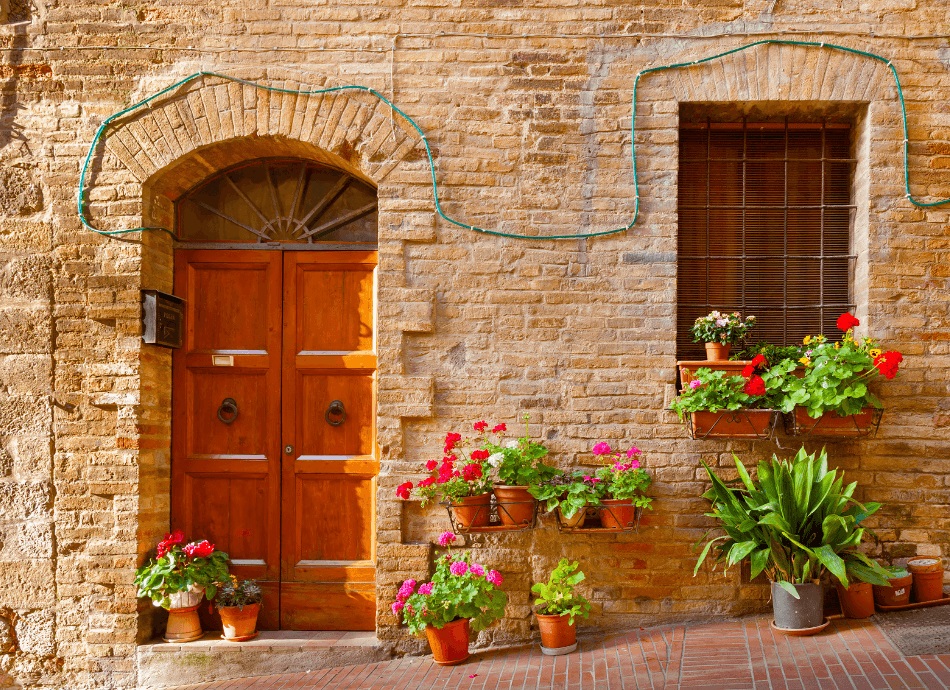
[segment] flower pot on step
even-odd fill
[[[918,558],[908,561],[907,567],[913,577],[911,588],[911,601],[916,602],[923,602],[932,601],[943,598],[943,588],[944,572],[942,558],[928,557],[926,558]]]
[[[555,615],[550,615],[535,613],[541,635],[541,646],[543,654],[555,656],[566,654],[576,650],[577,646],[576,637],[576,621],[571,624],[569,614]]]
[[[495,485],[494,489],[499,517],[503,526],[521,526],[531,524],[535,517],[537,501],[528,491],[526,486]]]
[[[204,589],[195,587],[190,590],[169,595],[170,603],[168,611],[168,620],[166,624],[166,631],[163,639],[168,642],[188,642],[197,640],[204,636],[197,610],[204,596]]]
[[[221,607],[218,610],[222,621],[224,637],[228,640],[237,642],[246,641],[257,637],[256,624],[261,604],[247,604],[242,607],[237,606]]]
[[[463,618],[451,622],[440,628],[426,626],[426,634],[433,656],[433,661],[440,665],[455,665],[464,662],[469,656],[468,646],[469,642],[469,619]]]
[[[835,585],[843,615],[848,618],[859,619],[867,618],[875,613],[873,592],[871,584],[864,582],[853,582],[846,588],[836,581]]]

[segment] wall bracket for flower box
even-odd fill
[[[559,510],[554,511],[559,532],[566,533],[607,534],[626,532],[639,531],[639,525],[643,509],[639,507],[633,507],[629,504],[620,506],[610,505],[588,506],[580,511],[573,518],[569,519],[562,516]],[[576,517],[583,512],[583,518]]]
[[[884,410],[868,406],[857,414],[841,416],[833,412],[826,412],[816,419],[808,415],[806,408],[796,407],[793,413],[784,414],[786,432],[790,435],[799,436],[831,437],[842,438],[864,438],[876,436]]]
[[[445,501],[439,503],[446,509],[454,533],[461,534],[523,531],[535,528],[537,521],[538,503],[534,501],[498,503],[493,495],[490,502],[468,506]],[[530,513],[530,517],[525,517]]]
[[[767,440],[773,437],[780,415],[776,410],[743,409],[738,410],[702,411],[693,412],[686,417],[687,425],[691,439],[701,440],[709,438],[739,438]]]

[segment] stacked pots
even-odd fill
[[[914,602],[925,602],[937,600],[944,598],[943,589],[944,572],[942,558],[917,558],[907,562],[907,567],[911,574],[913,579],[911,586],[911,597]]]

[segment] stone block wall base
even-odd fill
[[[137,687],[146,690],[248,677],[285,673],[300,673],[331,667],[370,663],[390,659],[393,655],[390,648],[380,643],[373,632],[263,632],[254,640],[242,643],[230,642],[220,639],[220,633],[208,633],[202,640],[184,644],[155,642],[139,646],[137,650]]]

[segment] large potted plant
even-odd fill
[[[578,562],[571,563],[568,559],[561,559],[546,583],[535,583],[530,591],[538,597],[534,600],[535,612],[541,635],[541,647],[544,654],[555,656],[570,653],[576,649],[576,616],[588,617],[591,605],[587,599],[575,592],[576,586],[585,579],[584,573],[580,571]]]
[[[881,507],[876,503],[861,504],[853,498],[856,483],[845,486],[837,470],[828,470],[826,453],[808,454],[803,447],[791,460],[776,457],[758,464],[757,479],[753,480],[738,457],[734,457],[741,485],[735,489],[728,486],[703,462],[713,486],[704,496],[712,502],[712,511],[708,515],[718,520],[725,534],[709,540],[701,552],[694,575],[713,549],[716,559],[729,567],[749,558],[753,578],[764,572],[771,582],[775,627],[781,630],[816,631],[824,622],[820,579],[826,570],[845,588],[849,585],[848,572],[860,571],[864,581],[885,584],[888,576],[881,566],[858,551],[864,531],[861,523]]]
[[[495,438],[484,437],[484,447],[489,454],[487,461],[495,470],[498,480],[493,488],[501,524],[510,526],[525,525],[533,521],[537,506],[535,497],[529,492],[529,488],[549,479],[557,473],[556,469],[541,462],[549,451],[542,443],[531,439],[529,425],[530,416],[526,414],[522,417],[525,425],[525,435],[515,440],[505,441],[502,435],[506,429],[504,424],[496,426],[491,430],[497,434]],[[478,422],[475,426],[476,431],[487,432],[487,422]]]
[[[727,313],[713,311],[709,314],[696,319],[691,329],[694,342],[704,342],[708,360],[727,360],[732,345],[742,341],[755,325],[756,318],[750,315],[743,320],[739,312]]]
[[[508,596],[499,588],[503,580],[501,574],[472,561],[469,553],[453,556],[450,545],[456,541],[456,535],[446,531],[439,538],[439,545],[449,548],[450,552],[438,558],[435,563],[435,571],[430,581],[420,584],[411,579],[403,582],[391,607],[395,615],[400,615],[413,634],[425,633],[436,663],[442,665],[455,665],[468,659],[469,631],[479,631],[491,625],[504,615]]]
[[[459,527],[467,529],[488,526],[490,521],[492,480],[491,467],[487,462],[490,452],[483,447],[479,447],[476,441],[454,432],[450,432],[445,436],[442,460],[429,459],[424,467],[431,474],[414,485],[411,481],[398,485],[396,492],[401,499],[409,499],[413,494],[421,500],[423,507],[436,500],[448,501]],[[493,428],[496,433],[504,430],[505,426],[501,424]],[[477,431],[483,422],[474,424]]]
[[[696,371],[695,376],[672,402],[670,408],[688,425],[692,439],[700,439],[714,437],[767,438],[771,435],[779,414],[775,408],[782,402],[784,384],[796,366],[796,362],[784,360],[770,367],[765,357],[759,353],[746,365],[739,375],[731,375],[727,372],[701,368]]]
[[[263,596],[262,590],[256,581],[250,580],[240,581],[232,575],[220,585],[215,601],[215,605],[221,617],[224,636],[226,640],[238,642],[250,640],[257,637],[256,624]]]
[[[229,580],[228,555],[215,549],[214,545],[205,540],[185,544],[184,533],[180,530],[175,530],[157,544],[155,558],[151,558],[137,570],[134,582],[137,587],[137,596],[150,598],[155,606],[167,609],[169,613],[164,640],[171,642],[186,642],[202,638],[203,632],[196,612],[204,596],[210,600],[214,598],[217,590],[217,584]]]
[[[592,448],[592,453],[607,464],[596,471],[596,477],[600,482],[597,487],[601,492],[601,524],[606,529],[629,529],[636,524],[639,511],[651,507],[652,499],[645,495],[645,490],[650,486],[652,479],[647,471],[641,467],[642,451],[636,447],[631,447],[626,451],[614,450],[605,442],[600,442]]]
[[[603,493],[600,479],[582,470],[577,470],[571,473],[560,472],[551,478],[529,487],[529,492],[542,503],[547,511],[557,511],[559,524],[570,529],[582,527],[586,518],[587,507],[600,505]]]
[[[864,436],[874,432],[879,422],[883,405],[868,385],[880,376],[888,380],[894,378],[903,359],[899,351],[885,351],[871,338],[855,338],[853,329],[861,323],[849,313],[844,313],[837,319],[837,327],[845,334],[840,342],[831,342],[822,335],[805,337],[803,355],[799,360],[804,369],[800,376],[790,377],[785,384],[783,398],[779,404],[782,411],[793,415],[792,432],[800,435],[805,434],[843,436]]]

